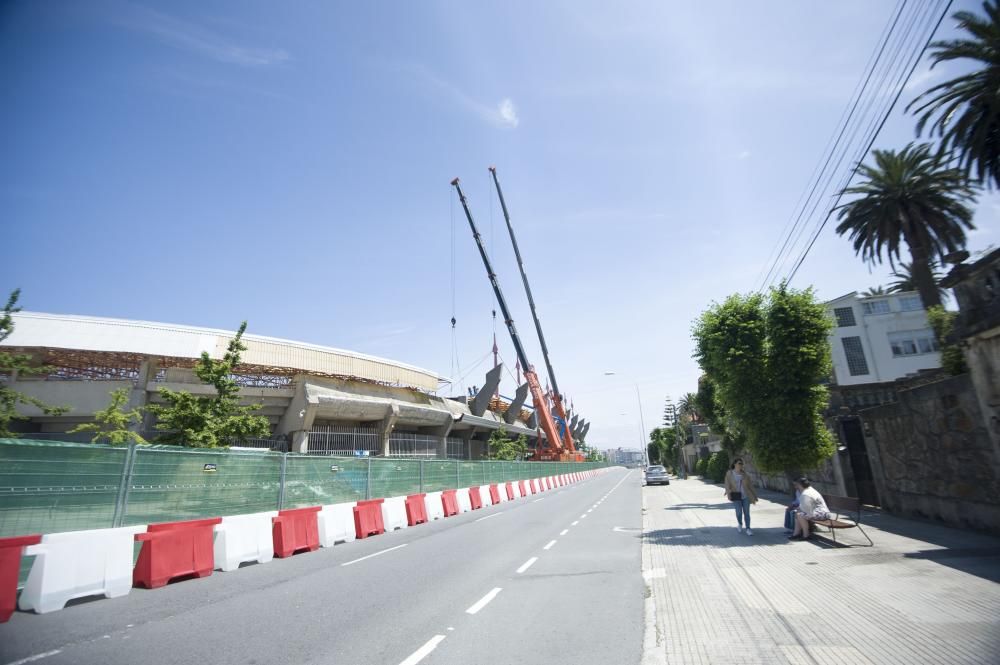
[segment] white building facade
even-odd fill
[[[939,347],[918,294],[914,291],[869,297],[863,297],[853,292],[825,303],[834,324],[830,339],[836,384],[843,386],[890,382],[916,372],[940,367],[941,361]]]

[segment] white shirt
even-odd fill
[[[741,494],[743,493],[743,474],[740,473],[733,470],[732,475],[734,481],[738,489]]]
[[[807,516],[818,519],[826,519],[829,515],[829,510],[821,494],[814,487],[809,487],[802,491],[800,499],[800,511]]]

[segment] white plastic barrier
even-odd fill
[[[522,495],[520,491],[520,485],[518,481],[515,481],[511,483],[513,494],[515,499],[522,498]]]
[[[483,508],[493,505],[492,499],[490,493],[490,487],[488,484],[480,486],[480,496]]]
[[[408,522],[405,505],[405,497],[393,497],[386,498],[382,504],[382,511],[384,527],[386,532],[407,528]]]
[[[18,604],[21,610],[33,610],[39,614],[60,610],[72,599],[95,595],[113,598],[127,595],[132,587],[134,534],[146,531],[146,524],[126,527],[57,533],[43,535],[41,543],[27,547],[24,554],[35,557]]]
[[[499,504],[505,502],[509,500],[507,495],[505,482],[500,482],[502,483],[497,483],[497,488],[499,500]]]
[[[471,500],[469,494],[469,488],[461,488],[456,491],[456,497],[460,514],[471,511]]]
[[[424,498],[425,510],[428,521],[431,521],[444,518],[444,512],[442,500],[442,492],[437,491],[426,493]]]
[[[221,523],[215,526],[214,551],[215,568],[227,572],[238,569],[241,563],[252,561],[267,563],[273,559],[273,527],[272,518],[278,515],[277,510],[258,513],[223,517]]]
[[[354,518],[354,508],[357,504],[353,502],[324,505],[317,515],[320,546],[325,547],[331,547],[338,542],[353,542],[356,538],[356,530]]]

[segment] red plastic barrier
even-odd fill
[[[477,485],[476,487],[469,487],[469,493],[471,508],[473,510],[482,509],[482,501],[480,493],[480,489]]]
[[[222,517],[205,519],[154,524],[148,525],[146,533],[135,534],[135,540],[142,543],[138,559],[133,572],[133,585],[151,589],[165,586],[170,580],[184,576],[205,577],[211,575],[214,568],[213,542],[214,538],[214,525],[221,523]]]
[[[531,479],[530,482],[532,490],[532,493],[535,494],[539,493],[539,487],[537,479]]]
[[[7,622],[13,614],[16,604],[17,588],[21,558],[25,546],[39,544],[41,540],[41,535],[16,536],[15,537],[0,538],[0,623]]]
[[[526,481],[522,480],[518,481],[519,488],[521,497],[527,497],[527,492]]]
[[[490,484],[489,488],[489,492],[491,500],[492,505],[496,505],[500,503],[500,496],[497,484]]]
[[[512,501],[515,497],[511,481],[505,484],[507,499]]]
[[[383,521],[381,505],[385,500],[380,498],[363,501],[359,501],[353,510],[356,530],[356,538],[362,539],[372,535],[384,534],[385,530]]]
[[[408,523],[409,526],[414,526],[428,521],[425,504],[425,493],[406,496],[405,505]]]
[[[322,509],[321,505],[295,509],[281,510],[276,517],[272,517],[272,533],[274,553],[276,557],[283,558],[288,557],[300,552],[314,551],[319,548],[318,520],[317,513]]]
[[[444,490],[441,495],[444,515],[446,517],[457,515],[459,511],[459,508],[457,498],[457,490]]]

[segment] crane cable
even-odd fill
[[[953,0],[948,0],[942,12],[924,44],[915,58],[909,70],[899,84],[896,94],[864,150],[861,156],[867,155],[895,107],[906,85],[922,58],[951,7]],[[859,159],[850,173],[829,211],[816,230],[807,246],[794,267],[786,279],[787,283],[792,280],[832,215],[837,208],[846,188],[857,173],[861,165],[861,159]]]
[[[451,282],[451,356],[450,360],[451,364],[450,375],[454,388],[456,383],[462,386],[464,395],[464,386],[461,382],[462,378],[455,380],[456,372],[461,373],[461,366],[458,351],[456,323],[456,235],[455,212],[454,208],[455,196],[453,189],[449,187],[451,250],[450,262]]]

